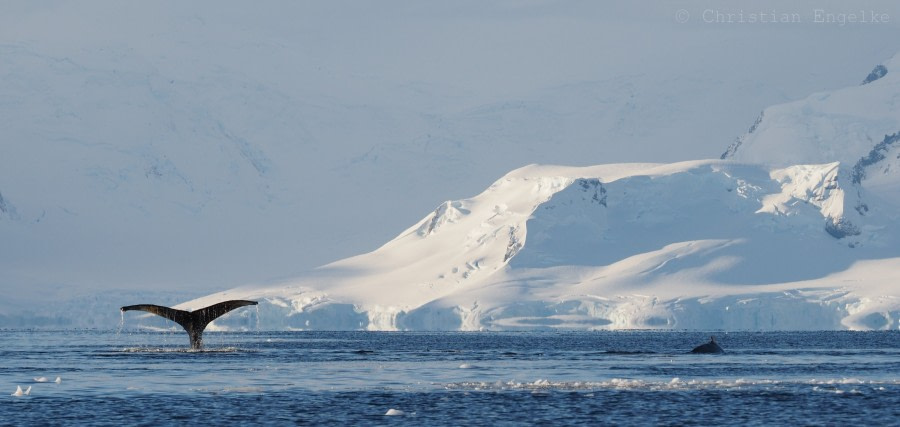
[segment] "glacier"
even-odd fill
[[[878,233],[837,240],[826,228],[846,201],[837,163],[776,168],[724,160],[707,160],[669,164],[617,164],[592,167],[529,166],[510,172],[474,198],[447,202],[388,243],[373,252],[332,263],[285,282],[241,287],[203,297],[178,306],[192,309],[225,299],[260,299],[263,328],[310,330],[355,329],[382,330],[471,330],[657,328],[698,329],[883,329],[896,327],[900,311],[894,285],[900,277],[900,243],[895,225],[883,223]],[[220,328],[230,325],[227,317],[217,322]]]
[[[806,99],[765,109],[746,135],[739,137],[720,159],[661,164],[614,164],[586,167],[531,165],[509,172],[476,197],[444,202],[430,214],[375,251],[328,264],[290,280],[240,287],[186,302],[179,307],[193,309],[226,299],[261,299],[262,327],[303,330],[357,329],[376,330],[475,330],[652,328],[749,330],[900,329],[900,232],[897,227],[900,144],[895,144],[900,118],[896,100],[900,90],[899,55],[875,69],[882,75],[860,86],[812,95]],[[218,327],[229,328],[229,320],[223,317]]]

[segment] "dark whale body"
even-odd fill
[[[724,354],[725,352],[715,341],[715,337],[711,337],[710,342],[701,345],[694,348],[690,353],[707,354]]]
[[[163,306],[148,304],[133,305],[121,307],[121,311],[137,310],[144,311],[164,317],[177,323],[182,326],[189,335],[192,350],[193,349],[202,349],[202,334],[207,325],[217,318],[237,308],[250,305],[257,305],[259,302],[244,300],[231,300],[212,305],[195,311],[185,311]]]

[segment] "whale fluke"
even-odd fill
[[[717,344],[714,336],[710,336],[710,342],[704,344],[696,347],[690,353],[715,354],[721,354],[725,353],[724,349]]]
[[[149,312],[164,317],[177,323],[182,326],[189,335],[192,350],[193,349],[202,349],[202,334],[207,325],[217,318],[233,310],[244,306],[257,305],[259,302],[246,300],[230,300],[222,302],[194,311],[185,311],[163,306],[148,304],[133,305],[121,307],[121,311],[137,310]]]

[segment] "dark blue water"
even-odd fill
[[[778,332],[717,334],[717,341],[728,351],[725,355],[688,355],[693,346],[707,341],[709,334],[680,332],[462,333],[298,332],[206,333],[207,352],[188,352],[185,333],[74,331],[5,331],[0,331],[0,424],[29,425],[64,424],[120,425],[223,424],[273,424],[426,425],[711,424],[718,425],[829,424],[900,425],[900,332]],[[17,385],[33,387],[30,396],[10,396]]]

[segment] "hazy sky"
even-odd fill
[[[618,162],[663,162],[716,157],[752,123],[761,109],[820,91],[858,84],[876,64],[900,51],[900,5],[895,2],[656,2],[542,1],[116,2],[6,2],[0,3],[0,192],[16,212],[0,214],[0,289],[5,293],[94,287],[219,289],[284,276],[376,248],[419,220],[444,200],[474,196],[511,169],[535,162],[584,165]]]

